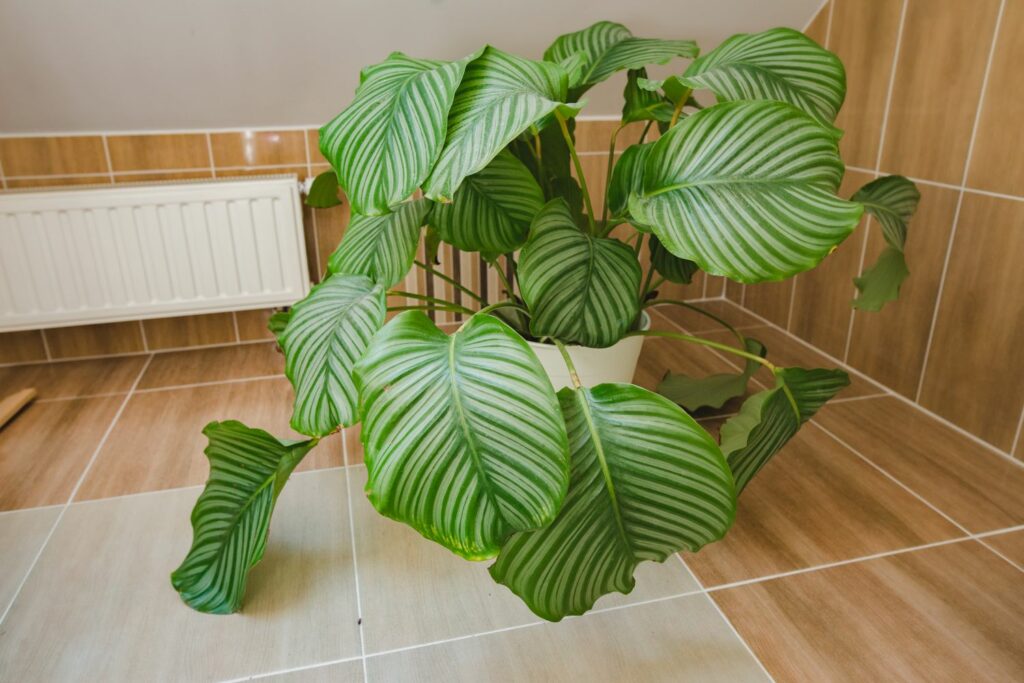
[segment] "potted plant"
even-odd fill
[[[835,195],[844,172],[834,120],[845,95],[845,73],[838,58],[798,32],[783,28],[732,37],[701,58],[693,41],[640,39],[618,24],[603,22],[556,39],[538,62],[488,47],[451,63],[396,54],[364,70],[352,104],[320,130],[320,147],[335,169],[316,180],[308,201],[317,206],[336,202],[339,184],[352,208],[352,221],[330,263],[328,277],[273,323],[295,392],[292,427],[310,439],[290,442],[233,421],[208,424],[210,478],[193,511],[194,543],[171,581],[187,604],[204,612],[227,613],[240,609],[248,571],[263,554],[274,504],[294,467],[320,440],[361,421],[370,500],[377,510],[470,560],[495,559],[489,572],[545,620],[583,613],[604,593],[632,590],[634,568],[643,560],[662,561],[680,549],[694,551],[724,535],[733,521],[737,495],[810,416],[849,382],[840,370],[775,367],[761,344],[736,332],[736,346],[643,326],[643,310],[654,304],[690,305],[657,297],[658,281],[687,282],[698,269],[745,283],[785,279],[815,266],[854,230],[865,210],[877,217],[889,245],[878,263],[856,280],[859,308],[876,309],[895,296],[906,273],[902,247],[918,195],[912,183],[899,176],[876,179],[847,200]],[[574,121],[589,87],[627,70],[622,125],[645,121],[644,135],[615,161],[615,135],[610,142],[608,195],[594,204],[574,144]],[[505,264],[503,297],[493,300],[452,281],[480,310],[440,298],[391,290],[412,269],[421,239],[432,253],[442,241]],[[737,355],[748,367],[735,377],[667,377],[658,394],[628,383],[643,338],[656,335]],[[685,411],[743,395],[750,375],[761,365],[772,371],[777,385],[746,398],[738,415],[724,422],[718,443]],[[594,380],[591,366],[578,373],[579,357],[601,370],[621,356],[623,343],[634,346],[617,381]],[[681,74],[660,82],[648,79],[644,67],[676,58],[691,60]],[[455,332],[444,333],[427,314],[442,309],[469,316]],[[566,364],[557,394],[536,349]],[[416,300],[416,305],[388,306],[388,292]],[[718,103],[705,107],[693,94],[709,90]],[[651,266],[644,271],[639,257],[646,248]]]

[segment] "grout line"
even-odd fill
[[[144,325],[142,320],[139,320],[138,323],[140,333],[143,346],[143,352],[148,354],[149,350],[148,341],[146,334]]]
[[[32,573],[65,514],[73,502],[75,497],[122,414],[134,391],[148,367],[153,356],[150,356],[140,370],[135,380],[97,445],[61,510],[43,541],[33,560],[0,617],[0,625],[2,625]]]
[[[362,656],[355,656],[293,667],[263,672],[256,674],[245,675],[235,678],[221,680],[220,683],[242,683],[247,681],[264,679],[273,676],[277,676],[314,670],[337,664],[350,662],[358,660],[362,660]]]
[[[205,135],[208,157],[209,169],[205,169],[210,171],[213,178],[217,178],[216,169],[212,147],[212,141],[210,132],[208,130]]]
[[[242,345],[275,343],[273,339],[254,339],[237,342],[229,342],[157,349],[149,351],[141,351],[107,354],[86,355],[51,359],[50,363],[58,364],[59,363],[118,358],[129,358],[151,354],[171,353],[206,349],[223,348]],[[42,360],[30,362],[16,362],[0,364],[0,369],[43,364]]]
[[[0,188],[7,189],[7,185],[5,175],[4,176],[2,161],[0,161]]]
[[[1022,411],[1018,423],[1012,448],[1010,452],[1012,457],[1017,458],[1021,455],[1016,452],[1021,443],[1021,439],[1022,429],[1024,429],[1024,407],[1022,407]]]
[[[46,358],[46,362],[52,362],[53,360],[48,341],[45,328],[39,330],[42,341],[44,352]]]
[[[254,381],[264,381],[287,378],[282,372],[277,374],[263,375],[257,376],[200,382],[184,384],[170,385],[137,389],[135,393],[139,394],[154,393],[166,391],[214,386],[243,383]]]
[[[931,348],[937,323],[953,248],[957,232],[964,195],[962,188],[958,196],[948,243],[936,297],[920,375],[915,400],[921,401]],[[960,184],[961,188],[966,185],[989,80],[990,73],[1005,7],[1006,0],[1001,0],[997,14],[977,104]]]
[[[350,481],[350,473],[348,469],[348,451],[346,435],[343,428],[341,435],[341,444],[345,469],[346,493],[350,524],[350,532],[356,603],[358,619],[358,627],[360,643],[360,658],[362,662],[364,681],[368,681],[365,638],[363,624],[364,613],[362,608],[358,566],[355,522]]]
[[[231,312],[232,318],[235,337],[235,343],[240,343],[241,341],[238,321],[237,318],[237,314],[236,310]]]
[[[102,141],[102,145],[107,166],[107,177],[112,185],[114,181],[114,173],[109,147],[107,135],[103,134],[101,137]]]
[[[824,48],[828,49],[831,42],[835,2],[830,1],[828,7],[828,11],[826,27],[825,42]],[[810,21],[807,28],[809,29]]]
[[[792,327],[793,317],[795,306],[796,289],[798,274],[793,276],[787,312],[786,323],[785,329],[789,331]]]

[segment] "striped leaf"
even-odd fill
[[[858,277],[854,277],[854,284],[858,291],[858,297],[851,303],[855,309],[875,312],[880,311],[886,303],[897,300],[902,284],[910,274],[903,251],[892,246],[885,246],[874,265],[868,268]]]
[[[786,102],[810,115],[835,134],[840,133],[832,124],[845,98],[846,84],[845,70],[838,57],[798,31],[787,28],[774,28],[760,33],[735,35],[725,41],[711,52],[694,61],[682,76],[682,82],[695,89],[704,88],[713,92],[719,101],[772,100]]]
[[[642,190],[643,178],[646,166],[646,160],[655,143],[649,143],[632,145],[625,150],[614,165],[612,176],[607,192],[608,208],[611,216],[616,219],[623,219],[627,217],[629,198],[631,194]],[[642,225],[637,228],[642,229]]]
[[[564,104],[567,94],[567,72],[557,64],[527,60],[488,46],[482,53],[467,66],[448,115],[447,136],[440,157],[423,186],[424,193],[428,198],[443,202],[450,201],[465,178],[485,168],[496,155],[530,126],[557,110],[564,116],[573,116],[579,107]]]
[[[237,421],[211,422],[203,430],[209,441],[205,453],[210,463],[210,473],[207,483],[192,512],[193,543],[183,562],[171,575],[171,583],[186,604],[201,612],[224,614],[238,612],[244,596],[248,572],[263,557],[271,518],[276,501],[290,474],[302,459],[316,444],[316,440],[296,442],[279,440],[263,430],[250,428]]]
[[[441,239],[462,250],[495,253],[508,253],[519,249],[527,239],[531,222],[544,204],[543,191],[527,167],[508,151],[503,151],[496,156],[487,167],[466,179],[454,196],[451,204],[436,204],[430,220],[439,232]]]
[[[639,264],[631,248],[615,239],[594,237],[584,233],[574,224],[569,208],[563,200],[555,199],[544,206],[531,227],[530,238],[522,250],[518,274],[522,295],[531,312],[530,331],[537,337],[547,336],[592,347],[611,346],[624,335],[639,313],[638,291],[642,274]]]
[[[450,336],[438,329],[421,311],[409,311],[396,316],[376,337],[372,348],[357,366],[364,411],[362,434],[369,477],[367,491],[370,501],[381,514],[403,522],[464,558],[478,560],[494,556],[509,533],[545,526],[554,518],[564,499],[568,481],[568,448],[565,430],[551,383],[528,344],[503,322],[490,315],[476,315]]]
[[[442,149],[447,131],[449,110],[467,64],[475,55],[454,62],[414,59],[396,51],[381,63],[364,69],[354,100],[344,111],[320,130],[320,150],[332,165],[355,213],[366,215],[374,215],[388,212],[391,206],[409,197],[428,175]]]
[[[341,242],[329,259],[328,268],[330,273],[365,276],[385,288],[389,288],[401,281],[412,267],[421,232],[420,228],[425,222],[432,203],[422,199],[402,203],[395,207],[392,213],[374,216],[353,215]]]
[[[889,244],[899,250],[904,250],[909,222],[915,212],[920,199],[920,194],[913,182],[902,176],[883,176],[865,185],[852,196],[851,201],[858,202],[864,205],[865,211],[875,217],[881,225],[884,237]]]
[[[657,393],[664,396],[685,409],[692,412],[704,408],[721,409],[725,403],[746,393],[750,377],[762,366],[758,363],[747,359],[744,369],[739,373],[722,373],[696,378],[681,374],[667,372],[657,387]],[[745,351],[763,357],[767,355],[767,350],[763,344],[755,339],[748,337],[744,339]]]
[[[553,523],[543,529],[515,534],[506,542],[490,572],[494,580],[509,587],[540,617],[553,621],[588,611],[599,597],[613,591],[628,593],[634,588],[634,570],[642,560],[662,562],[680,549],[694,551],[726,534],[736,512],[733,480],[718,445],[693,419],[667,400],[635,385],[603,384],[592,388],[564,389],[558,394],[568,431],[572,464],[569,489],[563,508]]]
[[[295,397],[291,426],[300,433],[316,436],[328,435],[340,426],[350,426],[358,421],[358,393],[352,374],[355,364],[365,353],[371,337],[383,326],[386,308],[384,288],[363,276],[335,274],[314,287],[308,296],[293,306],[291,318],[280,338],[286,361],[285,372],[293,386]]]
[[[802,424],[808,420],[829,400],[850,383],[848,375],[841,370],[784,368],[777,370],[777,387],[753,395],[745,401],[739,414],[726,421],[720,430],[721,446],[735,479],[737,494],[742,491],[754,476],[797,432]]]
[[[600,21],[583,30],[559,36],[545,52],[544,59],[551,62],[560,62],[578,54],[586,56],[579,77],[569,85],[573,90],[573,101],[591,86],[606,79],[617,71],[640,68],[654,64],[664,64],[676,57],[697,57],[698,51],[696,43],[690,40],[666,40],[637,38],[623,25],[606,21]]]
[[[814,120],[787,103],[760,101],[721,103],[686,118],[655,143],[646,160],[642,192],[631,195],[629,213],[641,223],[649,226],[671,253],[696,262],[704,271],[747,283],[782,279],[815,266],[856,227],[863,209],[860,204],[841,199],[834,194],[844,171],[838,152],[836,139]]]
[[[655,235],[651,235],[649,241],[649,247],[651,263],[657,273],[670,282],[681,284],[690,284],[693,276],[699,269],[696,263],[675,256],[664,247]]]
[[[291,318],[291,309],[283,311],[275,311],[269,318],[267,324],[268,329],[279,343],[282,335],[287,325]]]

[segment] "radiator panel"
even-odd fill
[[[289,305],[309,292],[309,281],[298,187],[294,176],[283,177],[43,191],[0,193],[0,331],[8,331]]]

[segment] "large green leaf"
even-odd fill
[[[358,393],[352,374],[355,363],[363,356],[371,338],[383,324],[386,310],[385,289],[364,276],[335,274],[313,288],[308,296],[293,306],[291,318],[279,339],[286,358],[285,372],[294,387],[295,397],[291,427],[300,433],[316,436],[328,435],[340,426],[349,426],[358,421]]]
[[[448,113],[467,64],[475,55],[454,62],[414,59],[396,51],[381,63],[364,69],[354,100],[346,109],[320,130],[320,150],[333,166],[355,213],[367,215],[386,213],[395,204],[408,198],[427,176],[442,150],[448,125]]]
[[[560,65],[524,59],[488,46],[482,53],[467,66],[448,115],[447,136],[441,154],[424,184],[424,193],[428,198],[443,202],[450,201],[464,179],[486,167],[495,156],[526,129],[543,118],[557,111],[564,116],[574,115],[579,107],[565,104],[567,93],[567,73]]]
[[[649,65],[666,63],[675,57],[696,57],[699,49],[693,40],[667,40],[635,38],[624,25],[606,21],[600,21],[583,30],[559,36],[545,52],[544,59],[553,62],[560,62],[578,54],[585,55],[585,63],[578,76],[571,84],[574,100],[589,87],[606,79],[615,72],[627,69],[637,69]]]
[[[592,388],[564,389],[558,394],[568,430],[572,463],[570,485],[565,504],[555,521],[544,529],[516,534],[504,545],[490,572],[495,580],[509,587],[540,617],[554,621],[589,610],[600,596],[616,590],[626,594],[634,588],[633,571],[642,560],[661,562],[682,548],[693,551],[725,535],[735,515],[735,493],[731,474],[716,443],[695,421],[669,401],[635,385],[603,384]]]
[[[617,219],[627,218],[629,198],[632,193],[642,191],[646,160],[655,143],[649,143],[632,145],[623,152],[613,167],[612,177],[607,192],[607,198],[610,215]],[[643,225],[637,227],[643,230]]]
[[[568,482],[568,449],[566,433],[551,383],[528,344],[507,325],[489,314],[474,316],[450,337],[440,330],[420,311],[406,311],[395,318],[376,336],[373,346],[357,367],[364,412],[362,434],[369,477],[366,493],[379,513],[403,522],[463,557],[478,560],[494,556],[509,533],[545,526],[554,518],[564,498]]]
[[[851,201],[858,202],[864,205],[866,211],[879,221],[886,241],[896,249],[904,250],[909,222],[915,212],[920,199],[920,194],[913,182],[903,176],[883,176],[865,185],[852,196]]]
[[[757,393],[746,400],[739,414],[723,423],[720,434],[721,445],[735,479],[737,492],[741,492],[762,467],[796,434],[802,424],[808,420],[829,400],[850,383],[848,375],[841,370],[785,368],[777,370],[777,384],[775,388]]]
[[[392,213],[375,216],[353,215],[340,244],[330,258],[328,264],[328,272],[352,275],[362,275],[388,289],[404,278],[412,266],[419,240],[421,230],[431,206],[428,200],[421,199],[402,203],[395,207]]]
[[[210,440],[205,452],[210,464],[209,479],[192,512],[193,543],[183,562],[171,575],[172,584],[186,604],[199,611],[220,614],[232,613],[239,609],[243,600],[248,572],[263,557],[271,518],[276,501],[290,474],[317,441],[282,441],[262,430],[250,428],[237,421],[209,423],[202,432]]]
[[[699,269],[695,262],[675,256],[664,247],[655,235],[651,235],[649,241],[649,247],[651,262],[657,273],[670,282],[681,284],[690,284],[693,276]]]
[[[902,251],[892,246],[886,246],[880,254],[875,264],[867,269],[858,277],[854,277],[854,283],[859,293],[858,297],[851,303],[855,309],[876,312],[882,309],[887,302],[897,300],[902,283],[910,274]]]
[[[693,378],[686,375],[667,372],[657,388],[657,392],[691,412],[707,407],[718,409],[731,399],[741,396],[746,392],[750,378],[761,365],[753,360],[747,360],[744,369],[739,373],[721,373],[699,378]],[[747,337],[744,341],[745,351],[763,357],[768,352],[763,344],[755,339]]]
[[[855,228],[863,210],[860,204],[844,200],[834,195],[844,171],[834,137],[816,121],[790,105],[779,102],[723,102],[684,119],[655,143],[646,160],[642,192],[631,195],[629,211],[641,224],[648,225],[672,254],[695,261],[704,271],[748,283],[785,278],[813,267]]]
[[[705,88],[712,91],[721,101],[756,100],[773,100],[787,102],[812,116],[829,129],[837,133],[832,124],[844,100],[846,87],[845,71],[839,58],[799,32],[788,28],[775,28],[759,33],[734,35],[707,54],[694,61],[683,75],[682,82],[693,88]]]
[[[439,230],[440,238],[462,250],[494,253],[507,253],[519,249],[527,239],[531,222],[544,204],[543,191],[527,167],[508,151],[502,151],[483,170],[466,178],[454,196],[452,203],[436,205],[431,217],[431,223]]]
[[[615,239],[593,237],[581,231],[574,223],[568,207],[564,201],[556,198],[544,206],[531,227],[530,238],[521,252],[519,274],[520,291],[531,312],[530,328],[535,337],[547,336],[592,347],[609,347],[623,336],[639,312],[638,291],[642,274],[638,261],[629,247]]]

